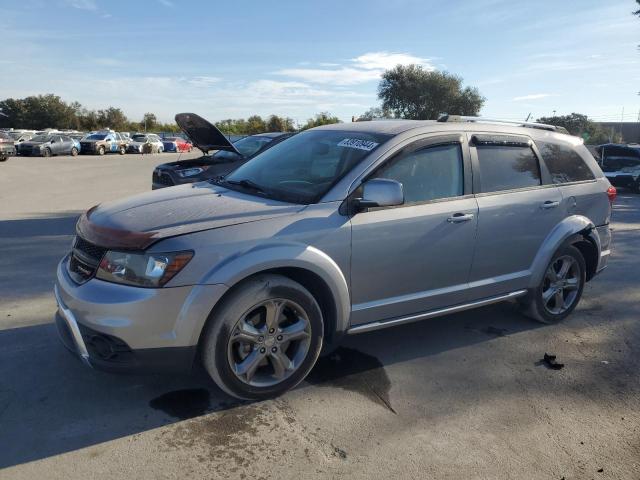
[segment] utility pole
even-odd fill
[[[531,117],[532,113],[531,115],[531,111],[526,118],[525,121],[526,122],[528,122]]]

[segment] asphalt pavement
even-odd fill
[[[0,479],[136,478],[140,479],[199,478],[249,479],[270,478],[433,478],[640,479],[640,195],[620,191],[613,215],[614,245],[609,268],[587,285],[579,307],[562,325],[544,326],[521,316],[512,304],[502,304],[349,338],[335,353],[322,359],[302,385],[277,400],[250,403],[236,401],[222,393],[201,371],[189,376],[132,376],[101,373],[84,367],[61,346],[51,319],[56,307],[52,292],[56,264],[70,247],[77,215],[97,203],[149,190],[154,165],[178,158],[176,154],[91,157],[13,158],[0,166]],[[565,368],[553,371],[540,362],[545,353],[555,354]]]

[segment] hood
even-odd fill
[[[212,150],[224,150],[240,154],[230,141],[213,125],[203,118],[193,113],[180,113],[175,116],[175,120],[178,125],[189,138],[194,146],[202,150],[205,154]]]
[[[105,140],[87,139],[83,139],[82,138],[81,143],[92,143],[105,142]],[[75,139],[74,140],[75,142]]]
[[[26,142],[22,142],[22,145],[34,146],[38,146],[43,145],[47,143],[49,143],[49,141],[36,141],[38,142],[30,141],[24,141]]]
[[[106,248],[123,249],[144,249],[162,239],[189,233],[262,220],[294,214],[303,209],[303,205],[291,204],[248,195],[211,184],[199,183],[157,190],[114,202],[99,205],[94,207],[80,217],[76,228],[79,235],[89,242]]]

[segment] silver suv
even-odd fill
[[[238,398],[257,399],[278,395],[304,380],[324,346],[333,345],[343,337],[517,298],[525,314],[544,323],[557,323],[571,313],[579,301],[585,284],[606,266],[610,250],[609,221],[614,190],[580,139],[561,133],[553,126],[534,124],[517,125],[459,117],[444,117],[438,121],[375,121],[324,126],[300,133],[263,152],[222,179],[172,187],[93,207],[80,218],[73,250],[59,263],[55,293],[59,308],[56,318],[63,342],[92,367],[111,370],[188,370],[198,358],[221,389]],[[212,125],[194,114],[180,114],[176,120],[187,131],[193,127],[217,149],[234,148]]]

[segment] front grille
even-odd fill
[[[153,182],[159,184],[167,186],[171,186],[175,185],[175,183],[172,178],[168,174],[164,173],[159,173],[154,171],[153,176]]]
[[[75,282],[80,284],[84,283],[93,277],[107,249],[95,245],[85,240],[78,236],[76,236],[72,253],[69,260],[68,270],[72,278]]]
[[[80,142],[81,150],[82,151],[90,151],[94,150],[94,144],[91,142]]]
[[[96,264],[98,264],[107,250],[106,248],[100,247],[93,244],[77,236],[74,246],[74,250],[78,250],[83,253],[90,257],[90,259],[94,259]]]

